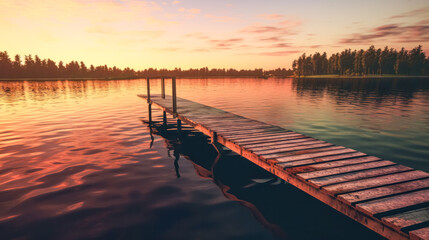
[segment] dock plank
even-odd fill
[[[305,141],[301,141],[290,143],[283,143],[271,144],[263,146],[259,146],[255,147],[255,145],[251,146],[248,146],[248,148],[251,148],[253,152],[261,151],[266,150],[271,150],[284,148],[298,146],[308,145],[315,144],[326,143],[325,141],[310,139],[312,140]]]
[[[353,204],[359,202],[368,200],[376,198],[384,197],[396,194],[401,193],[427,188],[429,187],[429,178],[427,179],[418,180],[402,183],[381,187],[365,190],[344,194],[338,195],[338,198],[343,199]]]
[[[354,152],[350,153],[331,156],[315,158],[290,162],[286,162],[280,163],[278,164],[284,168],[284,169],[294,167],[309,165],[314,164],[341,160],[346,161],[350,160],[353,158],[367,156],[365,153],[359,152]]]
[[[345,153],[349,153],[356,152],[355,150],[347,148],[341,147],[334,147],[330,149],[336,149],[338,150],[328,151],[322,151],[314,153],[308,153],[309,151],[302,154],[300,153],[296,153],[300,155],[295,155],[287,156],[285,157],[280,155],[276,160],[281,163],[286,162],[296,161],[306,159],[328,156],[344,154]],[[277,156],[272,156],[275,157]]]
[[[374,215],[382,213],[407,207],[424,203],[429,201],[429,189],[424,190],[403,194],[371,201],[362,203],[356,205],[357,209],[359,209],[369,214]]]
[[[336,184],[323,187],[323,189],[327,191],[331,194],[337,195],[343,193],[356,191],[368,188],[381,186],[391,184],[414,180],[422,178],[429,177],[429,174],[423,171],[415,170],[416,171],[411,171],[393,174],[378,177],[370,178],[343,183]]]
[[[333,161],[321,162],[319,162],[315,164],[311,164],[297,165],[285,168],[288,172],[296,174],[303,173],[318,171],[326,169],[330,169],[334,168],[347,166],[354,165],[371,162],[378,161],[382,159],[375,157],[371,156],[367,156],[365,157],[352,158],[350,159]],[[298,163],[296,162],[291,162],[294,163]]]
[[[333,151],[342,150],[346,148],[342,146],[338,146],[332,145],[331,146],[315,148],[316,149],[305,149],[301,150],[299,149],[295,150],[293,149],[289,151],[282,152],[269,154],[258,154],[261,156],[267,159],[269,158],[273,159],[275,158],[279,159],[281,158],[285,158],[289,156],[306,156],[312,154],[317,154],[315,153],[321,154],[323,153],[330,154],[326,152],[330,152]]]
[[[279,139],[286,138],[294,137],[298,137],[302,136],[301,134],[290,132],[285,132],[287,133],[283,133],[276,135],[272,136],[258,137],[251,137],[247,139],[242,139],[234,140],[234,142],[241,143],[245,143],[257,141],[259,142],[267,140]]]
[[[282,131],[284,132],[268,132],[256,133],[250,132],[246,134],[236,135],[238,134],[231,133],[225,134],[227,133],[219,133],[218,131],[218,135],[220,135],[232,140],[237,141],[245,140],[250,139],[248,140],[259,139],[270,139],[278,137],[291,136],[297,136],[297,134],[292,132],[286,132]]]
[[[267,134],[274,134],[287,132],[288,131],[280,130],[273,128],[266,127],[264,128],[260,128],[258,129],[252,128],[248,130],[247,129],[243,129],[235,130],[236,129],[230,130],[222,130],[216,129],[216,132],[219,134],[227,136],[228,135],[233,135],[239,137],[244,137],[248,135],[263,136]]]
[[[256,154],[264,156],[265,155],[278,154],[286,152],[301,150],[312,149],[317,148],[328,147],[333,146],[333,144],[324,142],[326,143],[323,143],[311,144],[305,145],[293,146],[275,149],[267,150],[256,150],[252,151]]]
[[[409,232],[410,238],[410,240],[428,240],[429,238],[429,227],[426,227],[424,228],[412,231]]]
[[[364,171],[349,173],[332,176],[317,178],[309,180],[310,183],[317,185],[322,187],[325,186],[341,183],[353,181],[355,180],[368,178],[387,175],[388,174],[398,173],[412,170],[412,168],[401,165],[391,166],[382,168],[366,170]]]
[[[374,161],[351,165],[343,166],[332,168],[321,170],[302,173],[296,175],[304,179],[309,179],[328,176],[335,175],[363,170],[388,166],[395,165],[397,164],[390,161],[385,160],[383,161]]]
[[[244,146],[247,147],[257,145],[261,146],[266,146],[266,144],[272,144],[290,142],[295,142],[312,140],[314,139],[303,135],[299,135],[297,136],[283,137],[275,139],[271,139],[262,141],[252,141],[240,143],[240,146]]]
[[[400,230],[404,228],[423,223],[429,221],[429,207],[425,207],[425,208],[418,209],[397,214],[385,217],[382,218],[382,220],[391,226]]]

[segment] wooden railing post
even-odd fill
[[[172,79],[172,91],[173,107],[173,117],[177,117],[177,107],[176,90],[176,79],[174,76]]]
[[[149,104],[150,102],[150,81],[148,80],[150,80],[148,76],[147,78],[147,100]]]
[[[148,107],[148,111],[149,125],[151,125],[152,121],[152,106],[150,98],[150,80],[148,76],[147,79],[147,97]]]
[[[165,99],[165,79],[163,76],[161,79],[161,88],[162,98]]]

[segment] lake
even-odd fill
[[[151,129],[140,120],[147,119],[147,103],[136,94],[146,93],[146,80],[0,81],[0,233],[3,239],[293,239],[380,239],[380,236],[235,154],[226,156],[213,166],[217,154],[202,134],[189,130],[189,137],[179,140],[172,130],[163,134]],[[177,84],[177,96],[279,126],[323,140],[348,147],[418,169],[429,171],[429,79],[419,78],[399,79],[277,79],[222,78],[218,79],[178,79]],[[151,80],[152,93],[160,93],[160,80]],[[154,116],[158,121],[162,116],[160,111],[154,111]],[[171,91],[170,81],[166,81],[167,94]]]

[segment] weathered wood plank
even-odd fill
[[[251,131],[255,132],[259,132],[263,129],[276,129],[269,126],[260,126],[248,125],[244,125],[232,127],[228,124],[224,124],[226,125],[218,126],[211,126],[203,125],[208,129],[210,129],[219,133],[235,133],[239,134],[244,132]]]
[[[364,163],[346,166],[344,166],[332,168],[321,170],[297,174],[297,177],[298,176],[304,179],[309,179],[334,175],[345,173],[353,172],[375,168],[383,167],[388,166],[395,165],[397,164],[390,161],[385,160],[383,161],[375,161]]]
[[[339,195],[339,194],[356,191],[365,189],[375,187],[391,184],[408,181],[428,177],[429,174],[418,170],[414,170],[416,171],[411,171],[382,176],[378,177],[370,178],[343,183],[331,185],[322,188],[331,194]]]
[[[427,179],[418,180],[402,183],[392,185],[365,190],[344,194],[338,195],[338,198],[343,199],[348,202],[353,203],[364,201],[376,198],[384,197],[396,194],[412,191],[429,187],[429,178]]]
[[[239,141],[244,140],[244,141],[253,139],[257,139],[263,137],[272,137],[284,135],[286,132],[286,136],[288,136],[291,134],[288,132],[282,131],[284,132],[243,132],[239,134],[229,133],[221,132],[217,132],[218,135],[223,136],[229,139],[230,140]]]
[[[410,238],[410,240],[428,240],[429,238],[429,227],[426,227],[424,228],[412,231],[409,232]]]
[[[295,135],[296,133],[284,131],[279,131],[273,132],[265,131],[263,132],[246,132],[242,134],[226,133],[219,133],[218,131],[218,134],[226,137],[229,139],[237,141],[241,140],[254,139],[264,138],[271,137],[279,137],[286,136]]]
[[[336,147],[330,149],[337,149],[339,150],[327,151],[323,151],[315,153],[306,154],[306,152],[302,153],[297,153],[301,155],[296,155],[284,157],[280,157],[276,159],[279,162],[288,162],[301,160],[305,159],[309,159],[313,158],[322,157],[334,155],[338,155],[346,153],[356,152],[355,150],[342,147]]]
[[[291,143],[292,142],[296,142],[305,141],[314,140],[314,139],[307,136],[301,135],[298,136],[284,137],[283,137],[276,139],[271,139],[262,141],[256,140],[258,141],[252,141],[240,143],[240,146],[248,147],[257,145],[258,146],[266,146],[266,144],[284,143],[287,142]]]
[[[249,149],[253,151],[253,152],[267,150],[271,150],[285,148],[289,147],[300,146],[316,144],[327,143],[324,141],[312,139],[311,140],[305,141],[300,141],[292,143],[281,144],[277,143],[272,143],[269,145],[265,146],[251,147],[246,147]]]
[[[195,120],[199,123],[207,128],[220,130],[229,126],[234,126],[236,130],[237,129],[252,129],[248,127],[255,124],[255,123],[251,121],[244,120],[233,118],[228,118],[225,116],[219,116],[219,117],[208,120],[201,121]]]
[[[230,135],[239,136],[250,135],[248,134],[258,135],[269,134],[281,132],[292,132],[283,129],[279,129],[267,126],[258,128],[251,127],[239,129],[225,129],[213,128],[213,130],[220,134]]]
[[[378,161],[382,159],[375,157],[371,156],[367,156],[365,157],[353,158],[344,160],[334,161],[323,162],[309,165],[303,165],[305,166],[300,165],[287,168],[284,169],[289,172],[295,174],[317,171],[334,168],[347,166],[354,165],[371,162]],[[290,162],[293,163],[297,163],[295,162]]]
[[[308,181],[315,185],[320,186],[324,186],[341,183],[362,179],[380,176],[394,173],[398,173],[408,171],[413,169],[402,165],[398,165],[396,166],[392,166],[376,169],[364,170],[364,171],[342,174],[312,179]]]
[[[247,143],[257,141],[262,142],[267,140],[278,139],[289,137],[296,137],[301,136],[303,135],[291,132],[285,132],[287,133],[278,134],[280,135],[262,137],[256,137],[252,138],[235,140],[234,142],[239,143]]]
[[[345,149],[345,147],[339,146],[327,146],[329,147],[314,148],[316,149],[300,150],[292,151],[280,153],[268,154],[260,154],[260,156],[266,159],[278,159],[282,158],[282,159],[288,156],[296,156],[294,157],[301,156],[306,156],[311,154],[316,153],[328,152],[334,150],[340,150]]]
[[[214,129],[218,132],[235,132],[239,133],[241,131],[247,131],[266,129],[273,129],[277,130],[288,131],[287,130],[277,127],[266,124],[265,125],[256,123],[242,123],[244,124],[237,125],[232,122],[226,121],[225,120],[215,125],[211,124],[209,125],[205,125],[206,127]]]
[[[403,228],[409,227],[418,224],[429,221],[429,207],[419,209],[405,212],[385,217],[382,218],[382,221],[394,228],[400,230]]]
[[[357,209],[358,209],[370,215],[374,215],[383,213],[391,211],[424,203],[429,201],[429,189],[424,190],[403,194],[371,201],[362,203],[356,205]]]
[[[279,163],[280,166],[284,167],[284,169],[294,167],[309,165],[320,163],[335,161],[342,160],[344,159],[344,161],[350,160],[350,158],[361,157],[366,156],[366,154],[361,152],[354,152],[350,153],[331,156],[315,158],[290,162]]]
[[[218,127],[228,125],[235,126],[233,127],[245,126],[248,124],[256,124],[257,122],[249,120],[244,118],[240,118],[230,114],[225,113],[221,113],[223,114],[211,115],[212,116],[206,115],[204,118],[192,117],[193,120],[198,122],[208,127]]]
[[[301,150],[302,150],[327,147],[334,146],[333,144],[324,142],[326,143],[321,143],[308,145],[304,145],[288,147],[278,149],[264,150],[256,151],[252,151],[259,155],[264,156],[264,155],[279,154],[286,152]]]

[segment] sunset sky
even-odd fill
[[[429,49],[429,2],[425,0],[362,0],[358,1],[336,0],[304,0],[300,1],[282,0],[248,0],[244,1],[232,0],[188,0],[156,1],[120,0],[96,0],[92,1],[74,0],[0,0],[0,51],[7,50],[11,56],[16,55],[38,54],[42,58],[67,61],[78,60],[88,64],[124,67],[131,67],[137,70],[151,67],[158,68],[198,68],[206,66],[212,68],[243,68],[247,69],[259,67],[270,69],[280,67],[291,68],[291,61],[304,52],[311,53],[317,51],[331,53],[346,49],[366,48],[370,45],[411,48],[421,44],[427,54]]]

